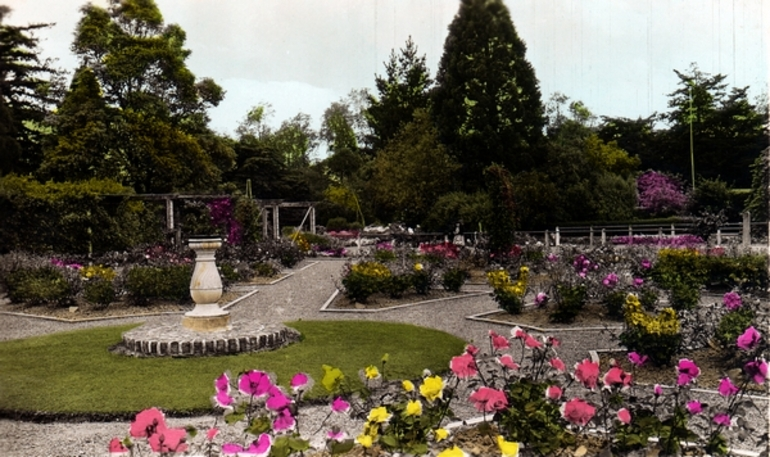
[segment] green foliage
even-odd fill
[[[570,285],[564,284],[556,285],[554,299],[555,305],[549,316],[553,322],[564,323],[570,323],[577,317],[584,307],[588,297],[587,287],[583,284]]]
[[[652,278],[664,289],[669,289],[672,306],[677,310],[690,309],[698,303],[700,288],[704,285],[708,276],[708,270],[702,256],[694,249],[667,249],[659,250],[658,259],[651,273]]]
[[[416,266],[411,276],[411,280],[412,284],[417,294],[422,295],[427,295],[430,291],[433,284],[432,276],[431,272],[420,264],[420,268]]]
[[[122,250],[158,236],[158,227],[150,227],[155,216],[148,216],[143,203],[120,197],[120,195],[130,196],[130,190],[113,181],[105,180],[92,180],[81,182],[48,183],[43,184],[26,177],[10,175],[0,179],[0,213],[4,222],[0,227],[0,252],[19,249],[35,252],[54,252],[78,254]]]
[[[279,270],[270,262],[257,262],[252,265],[252,268],[258,276],[263,277],[272,277],[278,274]]]
[[[515,199],[509,171],[498,164],[494,164],[484,170],[484,175],[487,183],[487,187],[492,205],[492,210],[489,217],[487,232],[489,237],[488,248],[491,253],[508,253],[514,244],[514,237],[517,224]]]
[[[453,267],[446,270],[442,275],[442,286],[445,290],[456,293],[459,293],[464,283],[470,276],[469,272],[465,269],[460,267]]]
[[[152,299],[163,299],[184,302],[190,300],[190,282],[192,275],[192,265],[174,265],[172,266],[136,266],[127,270],[124,283],[129,300],[137,304],[146,304]]]
[[[406,291],[411,287],[412,287],[413,281],[412,275],[408,274],[394,274],[382,280],[381,291],[385,293],[392,298],[401,298]]]
[[[461,179],[465,191],[474,192],[483,188],[483,170],[495,162],[514,173],[532,168],[537,161],[533,146],[540,142],[545,121],[536,77],[532,67],[525,57],[527,47],[517,34],[508,10],[502,0],[464,0],[449,29],[439,67],[432,99],[432,112],[442,141],[462,166]]]
[[[347,298],[354,302],[365,303],[371,295],[380,291],[383,289],[383,284],[391,275],[390,271],[384,264],[377,262],[362,262],[357,264],[349,265],[341,281],[344,289],[343,292]]]
[[[689,212],[694,215],[711,214],[716,214],[723,212],[729,220],[733,220],[739,216],[740,208],[733,207],[733,201],[732,192],[727,183],[718,178],[711,179],[700,179],[690,196],[688,207]]]
[[[9,273],[5,279],[8,297],[14,303],[26,303],[31,305],[46,304],[66,305],[70,303],[72,298],[72,288],[59,268],[50,266],[29,269],[18,269]]]
[[[625,328],[619,337],[621,343],[626,347],[629,352],[636,352],[648,356],[652,363],[659,366],[665,366],[670,364],[672,357],[679,351],[682,340],[680,329],[680,323],[675,311],[671,308],[666,308],[656,315],[646,313],[642,308],[638,298],[632,294],[628,294],[624,308]]]
[[[328,220],[326,226],[326,231],[340,231],[349,229],[349,224],[347,220],[343,217],[333,217]]]
[[[113,282],[103,277],[97,277],[86,281],[83,285],[83,298],[88,302],[105,307],[116,300],[116,294]]]
[[[387,262],[391,261],[396,260],[397,254],[393,250],[389,249],[376,249],[374,252],[374,259],[379,262]]]
[[[606,307],[608,316],[615,318],[619,318],[623,316],[623,307],[625,303],[627,293],[621,290],[617,290],[609,293],[602,299],[602,304]]]
[[[751,192],[746,198],[744,204],[746,210],[750,211],[752,220],[759,221],[765,221],[770,220],[770,214],[768,214],[768,201],[770,201],[770,173],[767,172],[770,159],[770,149],[765,149],[756,158],[751,166],[751,173],[752,177],[751,184]]]
[[[460,192],[451,192],[439,197],[433,205],[424,222],[424,227],[428,230],[449,232],[459,220],[467,230],[476,231],[482,231],[491,211],[491,202],[489,196],[486,192],[478,192],[471,194]]]
[[[703,256],[701,259],[707,272],[707,282],[710,287],[738,288],[742,290],[766,290],[768,282],[767,255],[742,255],[737,257],[721,256]]]
[[[563,424],[558,404],[547,400],[545,393],[548,384],[524,378],[512,385],[507,393],[508,407],[500,413],[499,425],[502,433],[511,441],[519,442],[528,448],[532,448],[542,455],[549,455],[575,443],[574,435],[569,433]]]
[[[369,184],[374,198],[375,215],[382,221],[401,221],[412,227],[419,224],[425,219],[434,203],[439,197],[452,189],[453,176],[459,166],[449,155],[443,145],[439,142],[436,130],[426,111],[418,110],[415,114],[414,119],[403,127],[377,155],[373,164],[373,175]]]
[[[722,348],[729,350],[736,350],[736,340],[752,323],[755,317],[754,310],[747,306],[744,306],[736,310],[728,312],[722,316],[715,332],[715,338]]]

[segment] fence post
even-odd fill
[[[602,228],[601,233],[601,243],[603,246],[606,245],[606,229],[604,228]]]
[[[721,228],[718,228],[716,234],[716,244],[717,246],[721,246]]]
[[[659,227],[658,234],[659,239],[661,239],[663,235],[662,227]]]
[[[555,238],[555,246],[560,246],[560,230],[558,226],[557,226],[555,230],[556,231]]]
[[[742,225],[742,245],[744,249],[749,250],[751,246],[751,216],[750,211],[743,212]]]
[[[589,247],[592,248],[594,247],[594,231],[593,226],[590,226],[589,231]]]
[[[544,235],[544,250],[545,252],[549,251],[550,240],[549,239],[549,231],[547,230],[545,230]]]
[[[628,234],[629,238],[633,238],[633,232],[632,227],[630,224],[628,227]]]
[[[670,234],[672,237],[675,236],[675,227],[673,223],[671,225],[671,232]]]

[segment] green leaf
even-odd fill
[[[245,414],[241,413],[230,413],[232,414],[227,414],[224,416],[225,422],[229,425],[233,425],[240,421],[245,419]]]
[[[269,417],[263,415],[252,419],[250,425],[244,430],[248,433],[255,435],[259,435],[267,432],[271,430],[271,421]]]
[[[354,447],[355,443],[353,439],[348,439],[343,441],[331,441],[328,446],[331,455],[337,455],[346,453]]]

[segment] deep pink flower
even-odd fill
[[[624,408],[620,408],[622,409],[618,410],[617,415],[618,419],[624,424],[629,425],[632,419],[631,414],[628,409]]]
[[[478,371],[474,357],[468,353],[462,355],[453,357],[450,362],[450,369],[459,379],[466,379],[476,375]]]
[[[114,455],[121,454],[127,454],[129,451],[123,444],[119,438],[112,438],[109,444],[109,453]]]
[[[268,392],[268,398],[265,405],[269,410],[276,411],[282,410],[288,406],[292,403],[292,399],[286,395],[280,387],[276,386],[271,386]]]
[[[471,344],[468,344],[465,348],[465,353],[471,355],[471,356],[475,356],[478,354],[479,350],[477,347]]]
[[[742,299],[740,295],[735,292],[729,292],[723,295],[723,303],[727,309],[731,311],[736,310],[742,306]]]
[[[639,353],[635,352],[630,352],[628,355],[628,360],[634,365],[638,367],[642,366],[646,363],[648,359],[648,355],[640,355]]]
[[[135,416],[135,420],[131,423],[130,430],[130,436],[137,438],[142,437],[148,438],[157,432],[166,430],[167,428],[164,415],[158,408],[150,408],[140,412]]]
[[[655,384],[653,388],[653,392],[655,396],[658,396],[662,395],[662,386],[659,384]]]
[[[296,421],[292,413],[289,408],[284,408],[278,412],[277,416],[273,422],[273,429],[278,432],[288,430],[294,427]]]
[[[347,438],[347,434],[343,431],[338,428],[335,427],[327,432],[327,439],[335,441],[342,441],[346,439]]]
[[[555,369],[560,372],[564,372],[566,371],[566,367],[564,363],[560,358],[556,357],[549,359],[549,364]]]
[[[557,348],[560,346],[561,342],[560,340],[554,337],[550,336],[549,335],[546,339],[546,343],[552,347]]]
[[[517,339],[522,339],[526,337],[527,335],[525,331],[520,328],[522,327],[516,326],[511,329],[511,334],[512,338]]]
[[[652,264],[650,260],[645,258],[641,260],[641,267],[646,270],[651,268],[652,266]]]
[[[546,388],[545,393],[546,398],[550,400],[554,400],[554,401],[558,400],[562,397],[563,391],[558,385],[551,385]]]
[[[609,369],[605,375],[603,379],[604,385],[608,387],[618,387],[625,388],[631,385],[632,381],[632,377],[631,373],[625,372],[621,367],[615,366]]]
[[[596,410],[591,404],[579,398],[574,398],[563,404],[560,409],[563,418],[571,423],[584,426],[590,421],[595,414]]]
[[[490,330],[489,333],[492,345],[495,350],[501,350],[509,348],[510,344],[507,338],[494,332],[494,331]]]
[[[207,431],[206,439],[209,441],[211,441],[219,434],[220,430],[217,428],[212,428]]]
[[[739,388],[733,384],[729,377],[724,377],[726,378],[722,378],[718,387],[718,391],[722,396],[727,397],[734,395],[739,392]]]
[[[239,391],[245,395],[255,396],[258,397],[263,396],[268,393],[273,384],[268,374],[264,372],[256,370],[250,370],[240,376],[238,385]]]
[[[185,442],[187,431],[184,429],[175,429],[170,429],[160,430],[149,437],[149,443],[153,452],[164,453],[168,453],[172,452],[177,453],[185,452],[189,446]]]
[[[611,289],[615,287],[618,283],[619,279],[616,273],[610,273],[602,280],[602,284],[606,287]]]
[[[336,397],[331,404],[331,408],[333,412],[343,413],[348,411],[350,407],[350,403],[346,401],[340,397]]]
[[[764,359],[756,359],[758,360],[751,361],[745,364],[744,369],[746,375],[750,378],[757,384],[763,384],[768,376],[768,365]]]
[[[508,405],[507,397],[504,392],[484,386],[482,386],[477,391],[470,395],[469,399],[479,411],[486,412],[500,411],[506,409]]]
[[[227,373],[224,373],[217,378],[216,378],[214,382],[216,392],[228,392],[229,394],[230,388],[230,381],[229,377]]]
[[[290,382],[290,386],[295,393],[299,391],[303,391],[307,389],[310,382],[310,377],[305,373],[296,373],[292,378]]]
[[[506,368],[510,370],[517,370],[521,367],[513,360],[513,357],[509,354],[504,354],[496,359],[499,364]]]
[[[714,416],[713,421],[716,424],[721,426],[730,427],[732,424],[731,418],[728,414],[724,413],[719,413]]]
[[[524,339],[524,343],[526,347],[531,349],[540,348],[542,347],[542,343],[536,339],[531,336],[527,334]]]
[[[535,304],[538,306],[542,306],[546,304],[549,298],[547,294],[543,292],[540,292],[536,294],[535,299]]]
[[[753,349],[758,345],[762,338],[761,334],[752,326],[750,326],[737,338],[736,343],[737,347],[743,350],[747,351]]]
[[[585,359],[581,362],[576,364],[574,374],[575,378],[583,384],[586,388],[593,389],[597,387],[597,385],[599,374],[599,363]]]
[[[632,283],[633,287],[637,288],[641,287],[644,283],[644,279],[642,278],[637,277],[635,278],[634,278]]]
[[[680,359],[677,368],[678,376],[677,380],[677,384],[680,386],[688,384],[694,381],[700,374],[700,370],[698,366],[692,360],[686,359]]]
[[[272,439],[270,435],[264,433],[259,436],[257,440],[253,441],[248,448],[242,450],[238,455],[241,456],[249,456],[260,457],[267,456],[270,452],[272,444]]]
[[[696,400],[694,400],[686,403],[686,407],[689,413],[694,415],[697,414],[701,413],[703,410],[703,404]]]
[[[215,405],[221,408],[227,408],[231,406],[234,402],[234,398],[225,391],[218,391],[215,396],[211,397]]]
[[[244,451],[244,449],[241,445],[234,443],[224,443],[221,450],[222,454],[226,456],[232,456]]]

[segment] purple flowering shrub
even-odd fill
[[[639,202],[639,207],[650,214],[656,216],[666,216],[681,213],[686,207],[688,199],[682,190],[682,185],[677,179],[667,175],[653,171],[648,171],[640,176],[637,180],[637,186]]]

